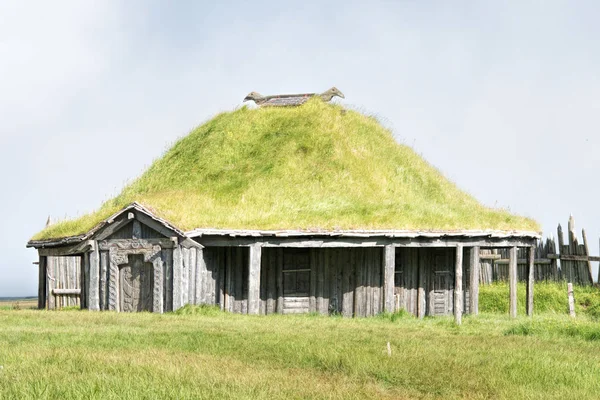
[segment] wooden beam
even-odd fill
[[[454,239],[432,238],[390,238],[382,237],[364,238],[330,237],[319,239],[310,237],[302,238],[278,237],[233,237],[211,236],[194,237],[195,241],[206,247],[247,247],[255,243],[260,243],[263,247],[321,248],[368,247],[383,247],[387,245],[392,245],[396,247],[404,247],[453,248],[460,244],[464,246],[479,246],[483,248],[509,248],[513,246],[528,247],[536,244],[536,238],[470,238]]]
[[[463,305],[463,290],[462,286],[463,266],[463,245],[456,245],[455,264],[455,273],[454,296],[454,317],[456,325],[461,325],[462,321]]]
[[[171,237],[175,235],[179,236],[176,232],[159,222],[148,216],[143,213],[136,210],[135,213],[136,219],[145,225],[158,232],[166,237]]]
[[[600,261],[600,256],[591,256],[577,255],[555,254],[549,254],[546,256],[548,260],[552,260],[557,259],[565,261],[588,261],[592,262],[596,261]]]
[[[81,289],[62,289],[56,288],[58,289],[53,289],[52,292],[53,295],[80,295],[81,293]]]
[[[394,281],[395,263],[395,247],[389,245],[384,247],[383,267],[384,273],[384,312],[393,313],[394,311],[394,289],[395,285]]]
[[[546,259],[534,259],[534,264],[543,265],[550,265],[552,262],[552,260],[548,258],[544,258]],[[503,264],[508,264],[510,263],[510,259],[503,259],[501,258],[494,261],[494,263],[498,265]],[[517,264],[528,264],[530,259],[526,258],[520,258],[518,259],[517,260]]]
[[[479,257],[481,261],[482,260],[497,260],[501,259],[501,255],[499,254],[494,254],[480,253]]]
[[[535,267],[535,247],[529,247],[528,252],[529,257],[528,268],[528,272],[527,291],[526,295],[527,299],[526,309],[528,317],[533,315],[534,299],[534,283],[535,275],[534,277]]]
[[[248,314],[255,315],[259,314],[260,298],[260,277],[262,249],[258,244],[249,247],[249,260],[248,283]]]
[[[38,252],[40,256],[70,256],[79,255],[87,252],[91,248],[93,241],[83,241],[76,244],[61,247],[43,248],[39,248]]]
[[[127,225],[132,222],[132,221],[124,217],[122,219],[110,222],[108,222],[108,225],[102,229],[95,235],[95,240],[104,240],[112,235]]]
[[[470,313],[474,315],[478,315],[479,286],[480,264],[480,247],[472,247],[470,250],[470,286],[469,307]]]
[[[509,311],[510,317],[515,318],[517,315],[517,246],[510,248],[509,269]]]
[[[38,269],[39,274],[38,279],[39,277],[38,286],[38,309],[46,309],[47,291],[47,257],[43,256],[39,256]]]

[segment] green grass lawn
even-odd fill
[[[429,318],[419,320],[399,314],[365,319],[312,316],[248,316],[223,313],[216,309],[185,309],[181,313],[163,315],[76,311],[53,312],[29,310],[0,311],[0,398],[110,398],[231,398],[329,398],[350,399],[379,398],[527,398],[596,399],[600,393],[600,324],[586,315],[574,320],[563,314],[548,313],[511,320],[504,314],[484,314],[477,317],[466,316],[462,326],[456,327],[451,318]],[[387,354],[386,343],[391,343],[392,355]]]

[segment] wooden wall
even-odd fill
[[[81,264],[81,257],[77,256],[61,257],[53,256],[46,259],[47,271],[46,275],[47,279],[47,305],[48,309],[59,309],[64,307],[81,306],[80,294],[57,295],[52,293],[54,289],[82,289],[82,280],[83,278]]]
[[[382,266],[383,248],[309,248],[303,249],[281,248],[262,248],[260,308],[260,314],[303,312],[315,312],[323,314],[341,314],[347,316],[372,316],[383,311]],[[287,270],[295,270],[292,256],[293,252],[306,252],[310,280],[306,307],[301,296],[297,298],[300,303],[296,308],[290,304],[292,300],[284,295],[284,281],[282,275]],[[305,267],[303,262],[297,261],[297,266],[301,272]],[[304,257],[297,257],[298,261]]]
[[[454,309],[455,265],[455,248],[396,248],[395,269],[395,310],[403,309],[416,316],[422,317],[426,315],[434,316],[451,315]],[[464,312],[469,312],[469,256],[470,249],[465,247],[463,257],[463,300]]]

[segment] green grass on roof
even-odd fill
[[[295,229],[391,229],[456,230],[461,229],[540,230],[535,221],[502,210],[485,207],[457,187],[407,146],[398,144],[390,133],[373,118],[314,99],[298,108],[243,108],[221,114],[197,128],[180,140],[135,181],[124,188],[121,194],[103,204],[98,211],[73,220],[56,223],[36,235],[34,239],[56,238],[84,233],[110,215],[136,200],[184,231],[197,228]]]

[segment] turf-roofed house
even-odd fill
[[[92,310],[169,312],[188,304],[214,304],[230,312],[256,314],[320,313],[362,317],[403,309],[418,316],[453,314],[459,322],[463,312],[477,312],[479,249],[484,248],[511,248],[511,288],[516,292],[516,248],[533,246],[539,236],[536,221],[484,206],[450,182],[409,147],[396,142],[393,137],[376,119],[315,98],[298,107],[244,108],[220,114],[181,139],[134,182],[90,215],[49,225],[27,243],[39,251],[39,308],[55,308],[71,304]]]

